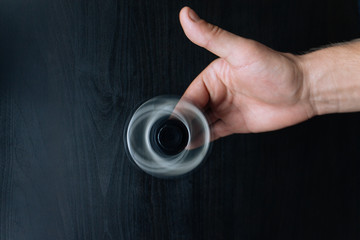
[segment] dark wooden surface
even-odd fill
[[[298,53],[326,44],[358,38],[360,31],[357,1],[314,0],[240,0],[182,1],[154,0],[106,0],[102,1],[88,0],[0,0],[0,240],[85,239],[133,239],[360,239],[360,117],[358,113],[318,117],[293,127],[271,133],[236,135],[217,141],[210,156],[201,168],[189,175],[176,179],[164,180],[154,178],[133,167],[125,153],[122,135],[126,121],[133,109],[144,100],[162,94],[174,94],[181,95],[193,78],[216,57],[191,43],[185,38],[178,21],[178,11],[186,4],[196,9],[201,16],[237,34],[257,40],[277,50]]]

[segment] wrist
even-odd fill
[[[314,115],[320,115],[334,113],[360,111],[360,42],[350,42],[347,43],[326,48],[300,56],[299,57],[299,64],[303,72],[303,81],[308,87],[308,99],[314,111]]]
[[[321,115],[330,113],[334,113],[339,111],[339,106],[338,97],[336,91],[336,84],[334,81],[332,72],[334,68],[333,58],[328,52],[321,50],[313,52],[299,56],[299,64],[302,70],[303,74],[303,78],[304,84],[307,88],[307,99],[313,111],[314,115]]]

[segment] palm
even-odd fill
[[[263,46],[258,46],[263,49],[257,55],[257,59],[249,65],[242,65],[234,66],[230,64],[225,60],[219,59],[214,62],[212,69],[217,72],[212,76],[217,76],[217,79],[210,80],[218,83],[207,85],[215,87],[213,89],[209,88],[208,91],[217,91],[217,94],[211,94],[218,97],[210,100],[208,113],[214,121],[222,121],[222,135],[226,135],[235,132],[256,132],[274,130],[294,124],[309,118],[309,108],[307,103],[302,101],[302,95],[306,93],[302,81],[300,71],[294,62],[287,56],[272,51]],[[221,93],[218,89],[222,89]]]

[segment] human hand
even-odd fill
[[[189,100],[205,112],[209,118],[209,122],[213,140],[235,133],[261,132],[274,130],[286,127],[308,119],[315,115],[314,109],[311,103],[309,87],[303,75],[302,66],[298,56],[286,53],[277,52],[255,41],[240,37],[208,23],[198,17],[195,12],[188,7],[184,7],[180,13],[180,22],[187,37],[194,43],[205,48],[219,57],[200,73],[190,85],[184,94],[182,98]]]

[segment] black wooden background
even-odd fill
[[[215,142],[211,155],[197,171],[176,179],[157,179],[142,172],[131,164],[124,150],[123,132],[127,118],[138,104],[152,97],[163,94],[182,94],[193,78],[213,60],[215,56],[192,44],[183,33],[178,20],[178,13],[183,6],[190,5],[205,19],[237,34],[257,40],[279,51],[302,53],[310,48],[359,37],[360,22],[356,0],[209,0],[205,1],[165,0],[0,0],[0,240],[85,239],[108,240],[125,239],[360,239],[360,117],[358,113],[317,117],[307,122],[280,131],[258,134],[236,135]]]

